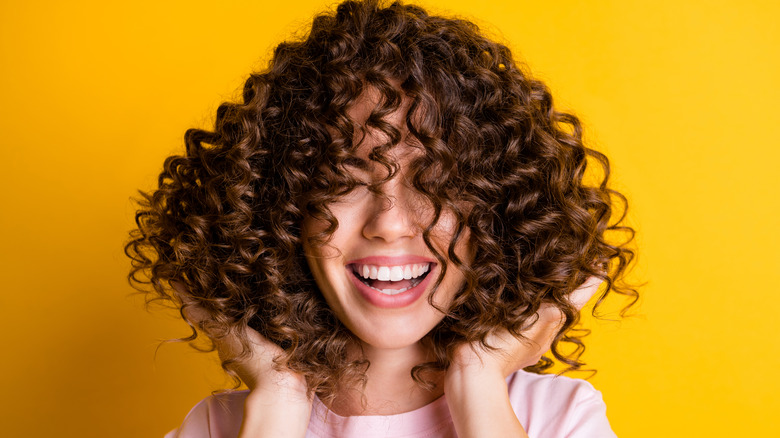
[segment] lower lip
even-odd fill
[[[381,308],[402,308],[410,305],[419,299],[425,291],[432,278],[435,265],[432,263],[430,272],[421,282],[414,287],[400,293],[393,295],[388,295],[380,292],[370,287],[357,278],[351,268],[347,268],[351,280],[365,300],[375,306]]]

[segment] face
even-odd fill
[[[409,183],[408,166],[410,161],[421,152],[421,147],[406,137],[391,149],[387,156],[398,164],[399,169],[393,178],[381,186],[381,194],[372,193],[366,187],[359,187],[329,207],[339,224],[330,241],[322,246],[311,245],[307,238],[325,229],[327,224],[308,218],[303,222],[304,251],[313,276],[326,301],[342,323],[368,346],[385,349],[397,349],[415,344],[441,321],[445,315],[429,304],[429,298],[442,267],[423,241],[422,230],[432,221],[433,209],[423,196],[414,190]],[[368,183],[382,181],[387,175],[386,168],[367,159],[370,150],[384,139],[370,131],[360,145],[358,155],[370,164],[369,170],[355,170],[354,176]],[[445,275],[432,301],[441,309],[447,309],[456,293],[464,283],[463,274],[449,262]],[[454,215],[445,210],[430,236],[438,253],[445,256],[456,227]],[[375,94],[368,92],[350,110],[350,116],[357,121],[364,121],[376,104]],[[404,133],[407,102],[385,119]],[[468,234],[456,244],[456,253],[463,262],[468,260]]]

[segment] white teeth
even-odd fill
[[[410,280],[421,276],[427,272],[430,267],[430,263],[423,263],[419,264],[413,264],[393,266],[357,265],[353,268],[355,273],[365,279],[372,279],[382,281],[399,281],[405,279]]]
[[[401,293],[406,291],[411,288],[405,288],[398,290],[388,289],[380,290],[375,288],[371,288],[387,295],[393,295]]]
[[[390,281],[399,281],[403,279],[404,279],[404,268],[400,266],[392,266],[394,267],[390,268],[390,273],[389,277]]]

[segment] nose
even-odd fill
[[[363,235],[368,239],[380,239],[390,243],[406,238],[412,238],[418,233],[420,220],[420,213],[415,206],[414,198],[416,194],[414,190],[405,185],[401,177],[397,175],[382,185],[381,193],[373,194],[369,214],[363,228]]]

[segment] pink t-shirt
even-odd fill
[[[510,401],[519,420],[531,438],[598,438],[615,437],[606,416],[606,407],[599,392],[588,382],[563,376],[540,375],[519,371],[507,379]],[[306,438],[445,438],[456,437],[445,395],[427,405],[414,411],[394,415],[341,417],[332,412],[315,397]],[[201,401],[190,411],[181,427],[167,434],[165,438],[234,438],[238,436],[243,414],[243,405],[248,391],[239,391],[211,396]]]

